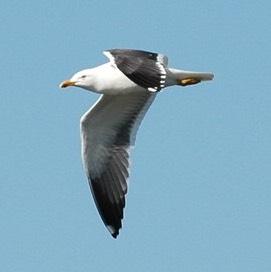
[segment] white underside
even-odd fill
[[[95,68],[95,74],[96,72],[95,79],[96,82],[95,87],[95,91],[96,91],[103,94],[114,95],[128,93],[132,92],[147,91],[132,81],[126,76],[115,66],[111,63],[110,62],[105,64],[104,64]]]

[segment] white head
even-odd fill
[[[59,86],[61,88],[65,88],[70,86],[74,86],[83,88],[92,91],[96,89],[95,86],[95,82],[96,82],[93,69],[85,69],[74,74],[71,78],[71,79],[63,81]]]

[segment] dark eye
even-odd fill
[[[85,76],[87,75],[82,75],[81,77],[82,79],[87,77]]]

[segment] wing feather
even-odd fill
[[[146,112],[156,96],[157,95],[147,92],[132,93],[123,95],[102,95],[92,108],[82,116],[81,121],[82,156],[84,165],[88,178],[91,190],[98,210],[102,219],[112,236],[116,238],[122,225],[121,221],[123,218],[123,210],[125,206],[125,195],[127,192],[127,180],[129,176],[129,164],[130,146],[134,145],[136,132]]]
[[[163,55],[156,53],[145,51],[140,50],[122,49],[112,49],[103,52],[117,68],[131,80],[138,85],[144,88],[155,92],[160,90],[165,87],[166,77],[167,73],[165,68],[167,65],[167,57]]]

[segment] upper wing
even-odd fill
[[[123,209],[125,205],[125,195],[127,192],[127,181],[129,174],[129,156],[130,146],[134,144],[136,132],[145,114],[155,97],[155,94],[139,92],[130,94],[120,95],[102,95],[93,107],[81,117],[82,158],[94,199],[99,212],[105,224],[114,238],[116,238],[121,227],[121,220],[123,217]]]
[[[166,75],[167,57],[163,55],[146,51],[126,49],[112,49],[104,52],[105,55],[116,65],[119,70],[123,73],[131,80],[140,86],[151,91],[158,91],[165,87]]]

